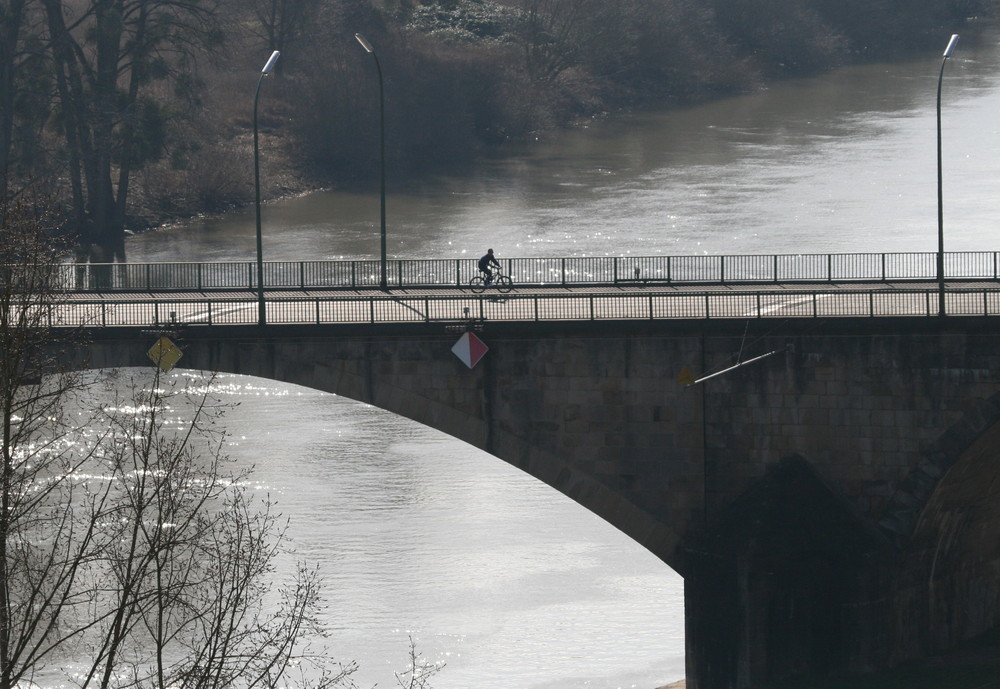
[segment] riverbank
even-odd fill
[[[849,64],[877,64],[920,57],[938,43],[928,43],[926,38],[913,44],[908,40],[899,45],[879,42],[884,53],[838,51],[808,68],[794,68],[792,61],[783,60],[765,70],[756,51],[753,60],[725,60],[727,70],[738,64],[747,74],[724,73],[709,79],[710,68],[685,77],[683,88],[669,80],[653,89],[649,83],[612,86],[610,81],[586,97],[547,98],[532,97],[529,113],[507,114],[520,124],[495,123],[484,131],[464,131],[475,118],[465,117],[459,125],[436,110],[440,103],[450,103],[446,111],[483,110],[494,115],[504,108],[492,108],[477,101],[461,107],[444,97],[406,104],[417,110],[405,118],[388,117],[385,136],[389,186],[395,191],[435,174],[456,175],[485,159],[500,158],[570,131],[639,113],[680,111],[778,87],[790,81],[829,74]],[[369,127],[342,131],[337,127],[367,119],[352,110],[335,115],[321,93],[313,93],[317,81],[332,89],[337,79],[362,78],[349,70],[333,79],[292,70],[270,85],[270,97],[262,101],[260,151],[262,199],[268,203],[314,190],[328,188],[368,191],[377,187],[379,171],[375,130]],[[138,172],[129,191],[127,231],[138,233],[198,217],[220,215],[252,206],[255,191],[247,172],[253,168],[251,119],[247,116],[243,92],[235,90],[231,69],[211,73],[206,98],[209,102],[199,120],[184,131],[201,132],[205,139],[198,142],[198,155],[183,156],[183,165],[173,158],[164,158]],[[969,34],[992,24],[993,20],[963,19],[963,50],[969,44]],[[483,51],[488,57],[493,49],[472,41],[460,51]],[[422,121],[421,136],[414,136],[412,116]],[[463,89],[459,94],[463,99],[484,89]],[[589,80],[559,81],[567,88]],[[671,60],[670,75],[684,72]],[[504,93],[498,85],[486,94]],[[481,0],[464,0],[463,4],[479,4]],[[528,93],[522,83],[514,91]]]

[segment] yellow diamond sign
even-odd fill
[[[153,362],[157,366],[165,373],[169,372],[176,364],[184,353],[167,337],[163,336],[148,350],[147,355]]]

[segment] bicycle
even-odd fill
[[[478,294],[484,292],[488,287],[492,286],[502,293],[509,293],[513,288],[513,284],[512,280],[509,276],[502,274],[499,268],[495,271],[492,281],[488,285],[482,271],[477,275],[470,279],[469,284],[471,291]]]

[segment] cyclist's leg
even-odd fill
[[[491,285],[493,278],[493,274],[490,268],[486,268],[482,271],[486,274],[485,283],[487,285]]]

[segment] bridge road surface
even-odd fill
[[[457,288],[378,290],[273,290],[265,293],[267,324],[359,324],[468,321],[547,321],[681,319],[819,318],[893,316],[930,316],[938,314],[938,286],[936,282],[854,282],[850,283],[789,283],[763,288],[759,285],[635,285],[572,287],[536,287],[517,289],[506,295],[490,290],[480,294]],[[53,325],[149,326],[175,322],[191,324],[253,324],[257,322],[257,293],[250,290],[222,290],[206,292],[71,293],[53,314]],[[961,283],[946,285],[946,315],[1000,315],[1000,288],[993,282]]]
[[[574,287],[517,287],[506,295],[491,289],[476,295],[466,288],[330,290],[272,290],[264,292],[267,324],[359,324],[482,321],[596,321],[611,320],[803,318],[938,316],[938,283],[930,281],[908,282],[788,283],[769,285],[682,285],[646,284]],[[250,290],[215,290],[202,292],[65,293],[51,310],[52,325],[121,326],[147,326],[174,323],[217,325],[257,324],[257,292]],[[946,314],[966,316],[1000,315],[1000,284],[986,281],[946,284]]]

